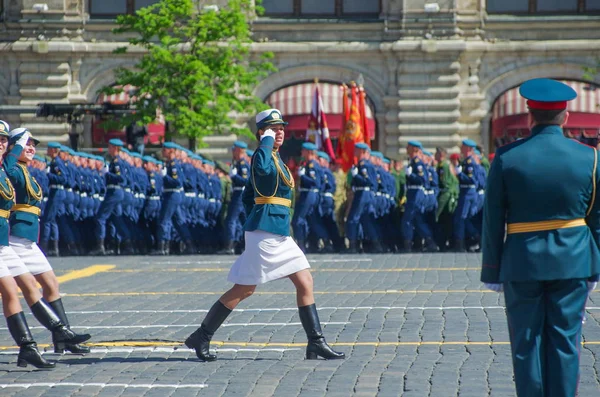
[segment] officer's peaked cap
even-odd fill
[[[254,153],[254,150],[248,149],[246,149],[246,155],[250,157],[252,157]]]
[[[391,163],[391,160],[388,158],[384,158],[383,161],[384,163],[389,164]]]
[[[62,149],[62,145],[60,143],[56,142],[49,142],[48,144],[48,148],[57,149]]]
[[[9,134],[9,144],[13,144],[17,142],[19,138],[21,138],[26,132],[30,132],[30,139],[34,141],[36,145],[39,144],[40,141],[32,136],[32,135],[29,129],[27,128],[19,127],[21,128],[16,128],[10,131]]]
[[[462,141],[462,144],[469,147],[476,148],[477,145],[476,142],[470,139],[466,139]]]
[[[123,147],[124,146],[124,142],[119,139],[115,138],[111,139],[110,139],[108,143],[113,146],[119,147]]]
[[[302,149],[313,151],[315,151],[317,150],[317,146],[313,143],[309,142],[304,142],[302,145]]]
[[[433,157],[433,153],[429,151],[425,150],[424,149],[423,154],[425,154],[426,156]]]
[[[423,147],[421,142],[416,140],[415,140],[408,141],[407,145],[421,149],[423,149]]]
[[[206,164],[214,167],[215,165],[215,163],[213,161],[209,160],[204,160],[204,164]]]
[[[248,146],[246,142],[240,141],[238,140],[233,143],[233,147],[242,148],[242,149],[246,149]]]
[[[178,145],[172,142],[166,142],[163,144],[163,148],[172,149],[177,149]]]
[[[280,124],[287,125],[287,122],[283,121],[282,117],[281,112],[277,109],[272,108],[261,112],[257,114],[255,118],[256,124],[258,129],[263,129],[270,125],[276,125]]]
[[[141,154],[140,154],[136,152],[132,152],[129,154],[133,157],[142,159],[140,158],[142,158]]]
[[[384,157],[382,153],[378,151],[372,151],[370,155],[378,158],[383,159],[383,157]]]
[[[143,161],[148,162],[155,163],[155,159],[153,157],[146,155],[147,156],[143,156],[142,159]]]
[[[576,98],[577,94],[575,90],[566,84],[552,79],[542,78],[525,81],[519,88],[519,92],[522,97],[528,99],[527,104],[530,109],[541,110],[563,110],[567,108],[567,102]]]
[[[9,135],[10,127],[8,123],[2,120],[0,120],[0,136],[4,136],[8,137]]]
[[[318,157],[322,158],[328,161],[330,161],[331,160],[329,155],[326,152],[320,151],[317,152]]]
[[[355,148],[363,150],[367,150],[370,151],[370,147],[365,143],[357,143],[356,145],[355,143]]]

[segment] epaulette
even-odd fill
[[[420,161],[420,159],[418,158],[416,158],[414,159],[415,163],[419,163]]]
[[[467,165],[468,164],[471,164],[472,160],[470,158],[466,160]]]
[[[114,163],[118,163],[118,158],[116,158],[114,159],[113,160]]]
[[[314,167],[314,165],[311,161],[308,165],[309,169],[310,168]]]

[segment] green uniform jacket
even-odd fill
[[[290,236],[290,207],[276,204],[254,204],[254,198],[264,196],[273,196],[292,200],[292,190],[284,182],[279,174],[272,155],[274,142],[273,137],[265,137],[261,141],[253,156],[251,164],[251,174],[247,181],[242,200],[248,217],[243,227],[243,231],[252,231],[259,230],[283,236]],[[280,168],[287,178],[293,178],[286,171],[284,164],[277,151],[276,156]]]
[[[595,153],[594,149],[564,137],[561,127],[553,125],[534,126],[531,136],[499,148],[490,169],[487,181],[483,219],[482,248],[483,254],[481,280],[488,283],[587,278],[596,279],[600,271],[600,192],[596,193],[590,214],[585,216],[592,199]],[[571,220],[585,218],[588,225],[552,230],[507,234],[505,242],[505,224],[557,220]],[[595,174],[595,185],[600,187],[600,171]]]
[[[436,213],[436,221],[443,212],[448,212],[453,213],[456,207],[459,193],[459,186],[457,177],[451,172],[451,165],[447,159],[437,164],[437,171],[439,179],[439,187],[440,191],[438,197],[438,207]]]

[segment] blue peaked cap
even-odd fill
[[[571,87],[559,81],[546,78],[539,78],[526,81],[519,88],[519,92],[521,96],[531,101],[538,102],[542,102],[546,104],[555,102],[557,106],[555,110],[566,108],[566,103],[561,104],[561,103],[575,99],[577,96],[577,92]],[[535,109],[544,109],[548,110],[553,107],[546,108],[547,105],[542,104],[528,103],[528,107]]]
[[[179,145],[176,144],[172,142],[165,142],[163,145],[164,148],[173,149],[177,149]]]
[[[355,148],[363,150],[367,150],[370,151],[370,147],[365,143],[361,143],[363,142],[355,144]]]
[[[62,145],[60,143],[56,142],[49,142],[48,144],[48,148],[59,149],[61,149]]]
[[[248,149],[246,149],[246,154],[248,157],[252,157],[254,153],[254,150]]]
[[[236,141],[233,143],[233,147],[235,147],[245,149],[248,147],[247,143],[246,143],[242,141]]]
[[[411,146],[421,149],[423,149],[422,143],[420,141],[414,140],[412,140],[407,142],[408,145]]]
[[[302,145],[302,149],[308,150],[315,151],[317,150],[317,146],[313,143],[309,142],[304,142]]]
[[[371,154],[371,156],[376,157],[382,159],[384,158],[383,154],[381,152],[377,151],[372,151]]]
[[[124,146],[124,142],[119,139],[113,138],[115,139],[110,139],[108,143],[111,145],[119,147],[123,147]]]
[[[469,147],[475,148],[477,146],[476,142],[470,139],[466,139],[462,141],[462,144]]]

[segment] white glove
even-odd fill
[[[503,291],[503,284],[501,283],[484,283],[485,287],[495,292],[502,293]]]
[[[265,137],[269,136],[275,139],[275,132],[273,130],[269,129],[267,129],[263,134],[261,137],[261,142]]]
[[[353,168],[352,166],[351,173],[353,177],[357,175],[358,173],[358,168],[354,166]]]
[[[22,147],[25,147],[31,135],[29,131],[27,131],[17,140],[16,145],[18,145]]]
[[[47,174],[50,173],[50,166],[47,166],[45,170],[46,175]]]
[[[460,174],[462,171],[462,166],[458,166],[457,168],[456,166],[456,170],[457,174]]]
[[[232,167],[230,171],[229,176],[234,176],[238,174],[238,172],[237,167]]]
[[[163,177],[167,175],[167,170],[166,168],[162,168],[161,173],[161,174]]]
[[[408,176],[412,174],[412,167],[410,166],[408,167],[407,167],[406,171],[406,175]]]
[[[305,175],[306,171],[304,167],[300,167],[298,170],[298,175],[301,176]]]
[[[597,286],[598,282],[593,281],[595,282],[588,281],[587,284],[588,290],[588,294],[592,292]]]
[[[105,164],[103,168],[101,170],[102,175],[106,174],[109,170],[109,168],[107,164]]]

